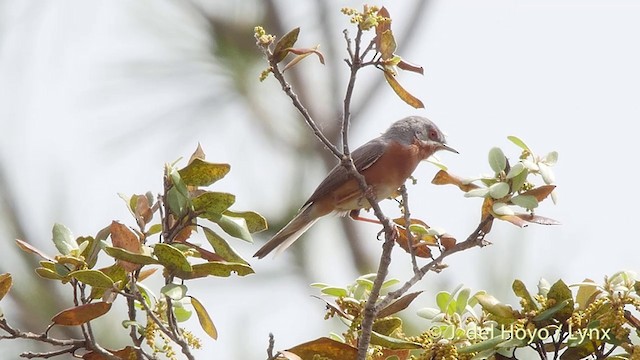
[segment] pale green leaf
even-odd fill
[[[59,223],[55,223],[53,227],[52,232],[53,241],[55,245],[58,250],[62,255],[66,255],[70,254],[73,250],[77,250],[78,246],[69,228]]]
[[[488,158],[489,164],[492,169],[495,173],[499,173],[506,169],[506,158],[502,150],[498,147],[494,147],[489,151]]]

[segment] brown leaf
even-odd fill
[[[483,221],[489,217],[493,217],[492,212],[493,214],[493,199],[489,197],[485,197],[483,203],[481,211],[481,221]],[[493,220],[493,218],[487,222],[482,229],[483,234],[487,234],[491,231]]]
[[[537,200],[539,202],[543,201],[546,197],[548,197],[551,193],[556,187],[555,185],[544,185],[524,192],[519,195],[524,196],[534,196]]]
[[[141,270],[139,275],[137,279],[138,282],[140,282],[144,280],[154,274],[158,269],[156,268],[151,268],[149,269]]]
[[[421,100],[420,100],[408,92],[402,87],[391,73],[387,71],[384,71],[385,78],[391,87],[398,96],[405,102],[411,106],[415,108],[424,108],[424,105]]]
[[[172,240],[173,242],[182,243],[189,239],[192,233],[195,229],[195,226],[187,226],[180,231],[176,235]]]
[[[528,222],[533,223],[544,225],[558,225],[562,224],[558,221],[553,219],[540,216],[532,214],[518,214],[514,215],[521,219]]]
[[[137,218],[141,218],[147,225],[151,220],[153,216],[153,212],[150,206],[148,199],[145,195],[133,195],[135,198],[135,206],[134,213]]]
[[[140,359],[135,349],[130,346],[124,348],[116,351],[109,350],[113,355],[121,359],[128,360],[136,360]],[[83,355],[82,360],[107,360],[107,358],[100,354],[96,352],[91,351]]]
[[[440,170],[434,177],[431,182],[432,184],[439,185],[445,185],[449,184],[457,186],[461,190],[465,192],[475,189],[479,188],[479,186],[472,183],[465,182],[462,178],[451,174],[444,170]]]
[[[400,60],[400,61],[397,65],[397,67],[403,70],[418,73],[422,75],[424,75],[424,70],[422,66],[412,64],[404,60]]]
[[[321,64],[325,64],[324,56],[321,52],[317,50],[319,46],[317,46],[313,48],[292,48],[286,49],[290,52],[298,55],[289,62],[282,70],[283,73],[294,66],[302,60],[308,56],[315,53],[318,57]]]
[[[123,249],[136,254],[141,254],[141,244],[138,238],[129,228],[122,224],[112,220],[110,227],[111,238],[113,246],[119,248]],[[118,260],[118,262],[126,271],[130,272],[138,269],[142,266],[126,261]]]
[[[54,261],[53,258],[52,258],[40,250],[36,248],[28,243],[22,240],[16,239],[15,241],[17,245],[21,250],[25,252],[30,253],[37,255],[46,260],[50,261]]]
[[[276,44],[274,48],[273,55],[273,62],[277,63],[281,62],[285,58],[289,51],[289,49],[293,47],[297,41],[300,30],[300,28],[296,27],[283,36]]]
[[[312,295],[311,296],[318,299],[322,301],[326,304],[326,307],[332,309],[337,314],[343,318],[346,319],[352,319],[352,317],[348,315],[341,309],[336,305],[332,303],[331,303],[325,299],[318,296]]]
[[[3,273],[5,274],[0,274],[0,300],[8,293],[12,285],[12,278],[11,274],[7,273]]]
[[[440,240],[441,244],[446,251],[447,251],[454,247],[457,242],[457,241],[454,237],[446,233],[441,236]]]
[[[205,154],[202,148],[200,143],[198,143],[198,145],[196,149],[190,158],[188,164],[190,164],[196,159],[205,160],[206,155]]]
[[[357,348],[349,345],[326,337],[322,337],[296,346],[286,351],[288,351],[298,356],[303,360],[312,360],[317,356],[324,358],[346,360],[355,360],[357,357]]]
[[[406,228],[399,226],[395,226],[398,233],[396,240],[398,244],[405,252],[410,253],[409,247],[409,243],[406,232]],[[413,252],[415,256],[423,258],[431,258],[431,250],[428,248],[427,243],[421,242],[423,243],[413,243]],[[414,234],[414,241],[418,240]]]
[[[52,318],[52,322],[57,325],[71,326],[75,326],[83,324],[103,315],[109,311],[111,307],[111,303],[103,302],[96,302],[82,305],[61,311]]]
[[[415,299],[419,295],[423,292],[421,291],[406,294],[397,300],[386,307],[380,310],[377,315],[377,318],[381,318],[389,316],[407,308]]]

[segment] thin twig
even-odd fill
[[[491,221],[494,219],[490,215],[483,219],[477,227],[468,237],[465,241],[457,244],[436,258],[419,269],[419,271],[399,289],[389,293],[377,304],[377,308],[381,309],[389,305],[393,301],[399,298],[403,295],[413,286],[423,278],[427,273],[435,268],[447,257],[455,253],[478,246],[481,247],[489,244],[484,241],[485,234],[483,231],[484,227]]]
[[[409,202],[407,190],[405,185],[403,184],[400,189],[401,194],[402,198],[402,204],[405,224],[405,228],[407,239],[407,244],[411,258],[413,270],[414,274],[418,273],[419,269],[415,253],[414,244],[414,238],[412,232],[410,231],[411,219],[411,215],[409,207]]]

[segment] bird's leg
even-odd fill
[[[353,220],[367,222],[377,224],[381,224],[381,222],[377,219],[373,219],[362,217],[359,215],[360,211],[359,209],[355,210],[351,210],[349,213],[349,215]]]

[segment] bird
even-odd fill
[[[443,150],[459,153],[446,143],[445,136],[435,124],[427,118],[419,116],[409,116],[395,122],[382,134],[359,147],[350,154],[358,172],[363,175],[368,188],[372,190],[377,202],[390,197],[400,188],[413,172],[421,161],[425,160],[438,151]],[[263,258],[274,250],[276,255],[286,249],[314,224],[320,218],[334,212],[343,216],[350,213],[352,218],[358,220],[358,210],[371,207],[369,203],[356,180],[340,162],[328,174],[300,209],[296,216],[259,249],[253,256],[259,258]]]

